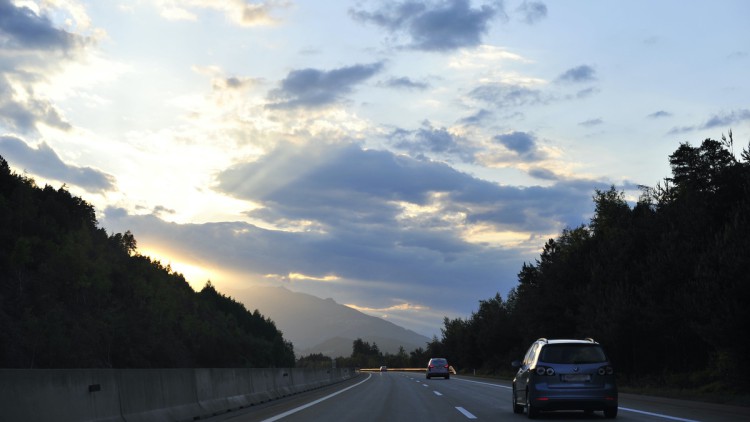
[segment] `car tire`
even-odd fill
[[[445,378],[446,380],[450,379],[450,375],[446,375]]]
[[[604,409],[604,414],[605,418],[612,419],[616,418],[617,416],[618,411],[618,407],[614,406],[613,407],[609,407]]]
[[[430,380],[428,379],[430,379],[430,375],[426,375],[426,379]]]
[[[539,409],[532,405],[529,399],[528,392],[526,394],[526,412],[528,419],[537,419],[539,415]]]
[[[517,394],[515,388],[513,389],[512,398],[512,403],[513,413],[516,414],[522,414],[524,411],[524,406],[518,404],[517,399]]]

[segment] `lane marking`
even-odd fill
[[[457,380],[467,382],[479,384],[486,385],[499,388],[512,389],[512,387],[510,386],[506,386],[495,384],[484,382],[483,382],[468,380],[460,378],[454,378],[457,379]]]
[[[676,417],[655,413],[643,411],[622,407],[617,407],[621,410],[651,416],[658,417],[671,420],[683,422],[700,422],[695,420]]]
[[[421,384],[425,387],[429,387],[429,385],[427,384]]]
[[[469,419],[476,419],[478,418],[466,410],[462,407],[456,407],[457,410]]]
[[[358,383],[333,393],[325,397],[321,398],[309,403],[290,410],[281,414],[272,417],[264,420],[261,422],[271,422],[276,421],[290,415],[310,407],[335,396],[349,390],[362,384],[369,380],[373,374],[368,373],[368,377],[364,380]]]
[[[442,396],[443,394],[437,391],[433,391],[434,394],[438,396]]]

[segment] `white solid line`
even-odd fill
[[[433,391],[434,394],[438,396],[442,396],[442,393],[441,393],[437,391]]]
[[[655,413],[647,412],[629,408],[619,407],[620,410],[637,413],[652,416],[658,417],[671,420],[683,422],[700,422],[696,420],[687,419],[676,417]]]
[[[264,420],[263,422],[271,422],[276,421],[290,415],[319,403],[360,385],[367,381],[371,378],[372,374],[368,372],[368,377],[364,380],[356,384],[343,389],[324,397],[304,405]]]
[[[476,416],[475,416],[466,410],[462,407],[456,407],[456,409],[469,419],[477,419]]]
[[[499,388],[512,389],[512,387],[489,383],[476,381],[468,380],[460,378],[454,378],[460,381],[468,382],[473,383],[491,386]]]

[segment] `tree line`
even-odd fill
[[[504,301],[500,295],[479,302],[478,310],[467,318],[445,319],[441,338],[432,352],[447,357],[456,368],[475,368],[490,373],[510,374],[509,361],[520,358],[530,343],[537,338],[594,338],[606,348],[623,382],[638,385],[653,385],[710,390],[749,390],[750,368],[745,362],[750,354],[750,327],[750,146],[735,157],[732,134],[719,140],[705,139],[698,147],[683,142],[669,158],[672,174],[652,187],[640,186],[640,197],[629,204],[624,193],[613,188],[593,193],[594,213],[588,224],[566,229],[545,244],[538,260],[523,265],[518,274],[518,282]]]
[[[386,366],[390,368],[425,368],[430,358],[438,356],[441,345],[437,338],[426,344],[426,348],[420,347],[407,353],[402,346],[396,353],[382,352],[376,343],[370,343],[359,338],[352,342],[352,352],[350,356],[346,357],[341,356],[334,358],[317,353],[301,357],[297,360],[296,367],[325,368],[333,366],[340,367],[363,368],[377,368],[381,366]]]
[[[240,303],[218,292],[209,281],[199,292],[193,290],[182,275],[136,251],[137,241],[130,232],[109,235],[98,225],[93,207],[83,200],[70,194],[66,188],[38,187],[32,179],[11,172],[8,163],[0,156],[0,368],[138,368],[161,367],[293,367],[295,362],[293,347],[271,321],[256,311],[250,312]]]

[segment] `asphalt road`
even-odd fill
[[[275,421],[354,421],[358,422],[375,421],[395,421],[416,422],[421,421],[526,420],[526,416],[513,414],[511,407],[511,388],[509,382],[484,380],[470,377],[452,376],[450,380],[438,379],[426,380],[423,374],[402,372],[385,372],[360,375],[352,380],[321,389],[270,402],[237,412],[229,413],[210,419],[211,422],[226,421],[236,422]],[[620,393],[618,421],[735,421],[750,420],[750,408],[726,406],[689,401],[666,399]],[[551,412],[542,414],[539,420],[555,420],[576,421],[605,420],[601,411],[588,416],[582,412]]]

